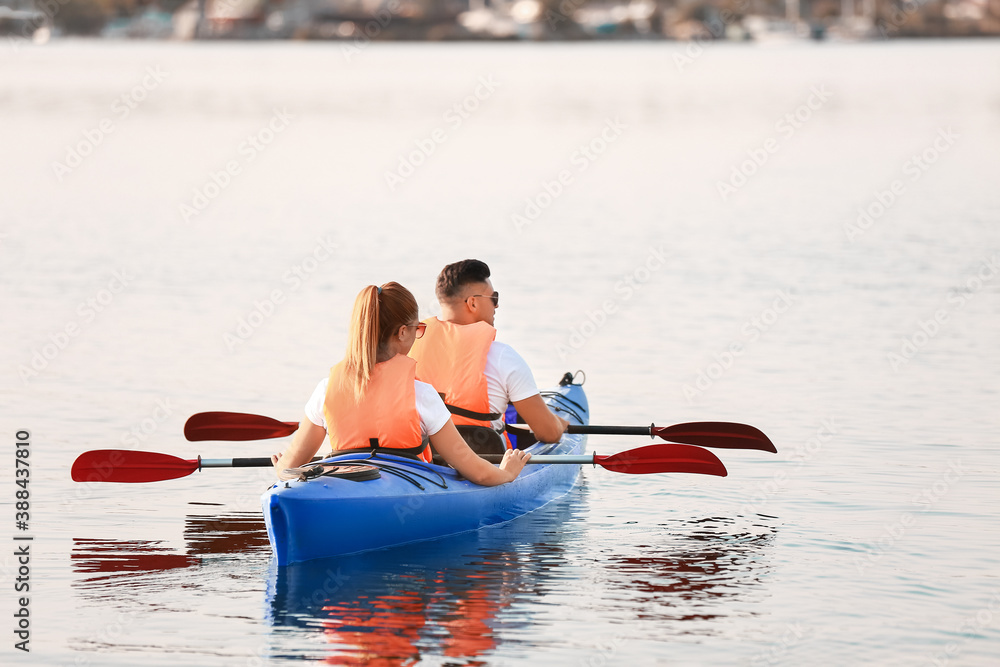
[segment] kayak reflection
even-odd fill
[[[328,664],[389,666],[413,664],[430,655],[461,659],[461,664],[478,665],[497,646],[499,626],[509,629],[528,623],[523,611],[507,613],[518,600],[535,598],[550,592],[558,575],[554,564],[566,561],[560,526],[580,519],[580,489],[564,498],[511,523],[451,537],[349,556],[309,561],[279,568],[272,561],[268,589],[269,620],[276,628],[298,628],[320,633],[331,646],[323,658]]]

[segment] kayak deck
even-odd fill
[[[539,508],[568,492],[576,483],[580,468],[575,465],[527,465],[515,481],[495,487],[480,486],[460,477],[452,468],[392,455],[348,453],[325,460],[332,463],[354,462],[375,465],[381,473],[377,479],[358,481],[327,476],[305,481],[276,482],[262,495],[262,506],[272,549],[278,565],[366,551],[457,534],[507,522]],[[582,386],[569,384],[542,393],[551,408],[572,423],[587,423],[590,416]],[[537,443],[525,449],[533,454],[582,454],[587,436],[566,434],[558,444]]]

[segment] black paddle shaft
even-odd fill
[[[270,458],[259,457],[257,458],[232,458],[232,467],[267,467],[272,465],[272,462]]]
[[[571,425],[567,427],[567,432],[573,434],[622,435],[652,436],[652,431],[653,425],[645,427],[610,426],[588,425]]]
[[[610,426],[588,425],[578,425],[570,424],[567,429],[567,433],[576,434],[615,435],[628,435],[647,436],[652,437],[652,425],[648,427]],[[511,425],[507,425],[506,430],[511,433],[518,435],[526,435],[531,433],[530,430]]]

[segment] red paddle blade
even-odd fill
[[[199,469],[199,460],[186,460],[164,454],[158,453],[124,450],[93,450],[81,454],[74,462],[71,469],[71,477],[76,482],[103,482],[136,483],[166,480],[187,476]]]
[[[652,435],[668,441],[711,447],[737,449],[754,449],[776,453],[776,447],[762,431],[750,425],[727,422],[692,422],[663,427],[654,427],[650,430]]]
[[[187,440],[192,441],[217,440],[224,441],[243,441],[283,437],[295,433],[299,424],[292,422],[281,422],[268,417],[250,414],[226,412],[203,412],[191,416],[185,424],[184,433]]]
[[[609,470],[617,472],[635,474],[668,473],[688,473],[727,476],[727,471],[722,462],[710,451],[694,446],[682,444],[658,444],[633,449],[609,456],[595,455],[594,462]]]

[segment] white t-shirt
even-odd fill
[[[434,435],[443,428],[450,418],[450,414],[436,390],[429,384],[415,380],[415,389],[416,407],[420,418],[421,432],[423,436]],[[313,423],[326,429],[326,423],[324,410],[325,400],[329,376],[319,383],[305,406],[305,415]]]
[[[508,345],[493,341],[487,354],[484,373],[486,377],[490,411],[503,414],[510,403],[526,399],[540,393],[538,389],[530,369],[522,357]],[[494,428],[498,430],[502,427],[502,419],[492,422]]]

